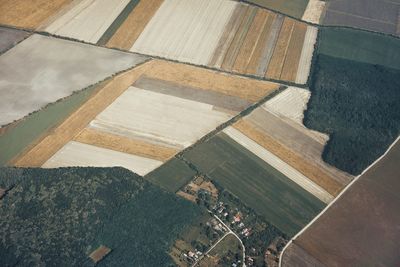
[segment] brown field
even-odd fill
[[[343,186],[329,176],[329,175],[309,161],[304,160],[302,156],[295,153],[291,150],[263,132],[259,130],[252,124],[244,120],[240,120],[232,126],[266,149],[278,157],[307,177],[318,185],[323,188],[332,195],[335,196],[339,193]]]
[[[258,9],[255,17],[249,31],[239,52],[239,54],[233,67],[233,71],[241,73],[244,73],[250,60],[258,42],[262,34],[262,32],[267,21],[269,12],[262,9]]]
[[[400,258],[399,247],[400,233],[399,229],[400,215],[399,209],[400,199],[398,193],[400,189],[399,169],[400,155],[400,143],[398,142],[387,155],[365,173],[334,203],[290,245],[283,255],[282,260],[283,266],[306,266],[309,257],[313,257],[317,261],[321,262],[325,266],[400,266]],[[296,265],[291,264],[296,261]]]
[[[135,155],[142,156],[148,158],[155,159],[161,161],[165,161],[174,156],[178,151],[174,149],[153,144],[147,142],[142,140],[134,140],[130,138],[125,137],[86,128],[75,137],[74,140],[83,143],[112,150]]]
[[[0,188],[0,201],[2,199],[6,192],[6,190],[2,188]]]
[[[153,16],[161,5],[164,0],[147,0],[145,1],[140,1],[124,22],[119,28],[106,45],[108,47],[113,47],[126,50],[129,50],[132,46]]]
[[[197,200],[196,196],[192,195],[182,191],[178,191],[176,194],[179,196],[180,196],[192,202],[196,203],[196,198]]]
[[[89,256],[93,261],[95,263],[97,263],[102,260],[105,256],[111,252],[111,249],[105,246],[101,245],[99,248],[92,252]]]
[[[277,16],[275,13],[270,12],[269,11],[267,20],[265,25],[254,51],[250,59],[245,72],[247,74],[256,74],[258,69],[260,60],[261,58],[271,31],[272,25]]]
[[[282,28],[279,35],[278,41],[275,47],[273,55],[268,67],[267,71],[265,74],[265,78],[280,79],[281,74],[286,55],[287,55],[289,45],[294,26],[296,22],[292,19],[288,18],[285,18]]]
[[[118,97],[142,74],[152,65],[152,62],[148,62],[132,70],[128,71],[109,80],[100,85],[102,88],[91,98],[69,117],[58,127],[52,131],[35,145],[33,148],[27,151],[12,161],[9,165],[13,165],[23,167],[40,167],[52,156],[80,132],[95,118],[97,114],[104,110],[108,106]]]
[[[305,34],[307,30],[307,25],[303,23],[295,23],[292,35],[284,64],[280,78],[282,80],[293,81],[296,79],[297,71],[302,50],[305,37]]]
[[[29,3],[25,0],[0,0],[0,24],[4,24],[24,28],[36,29],[44,23],[66,5],[72,2],[72,0],[54,0],[50,1],[46,0],[32,0],[28,1]]]
[[[266,96],[269,93],[279,88],[279,84],[230,75],[192,66],[190,66],[178,63],[174,63],[158,60],[156,60],[154,65],[149,70],[146,75],[166,81],[177,82],[183,85],[210,90],[229,95],[245,99],[251,102],[255,102]]]
[[[231,71],[237,57],[248,32],[254,18],[256,14],[257,10],[255,7],[251,6],[245,6],[246,12],[242,21],[231,43],[230,44],[228,51],[226,52],[224,60],[221,67],[224,70]]]
[[[242,5],[238,5],[235,9],[230,19],[216,48],[213,54],[213,56],[209,64],[211,66],[215,67],[220,68],[224,59],[224,56],[229,48],[229,45],[232,41],[246,13],[246,9]]]

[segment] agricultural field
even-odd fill
[[[7,25],[24,28],[35,29],[39,27],[44,24],[58,13],[68,6],[74,0],[54,0],[50,1],[44,0],[30,0],[28,5],[26,0],[0,0],[0,7],[0,24]]]
[[[400,107],[399,77],[400,71],[381,66],[336,58],[320,54],[316,62],[316,66],[311,84],[311,96],[305,116],[304,122],[307,127],[331,135],[323,153],[323,157],[326,162],[353,175],[359,174],[368,166],[378,158],[396,138],[400,132],[400,119],[398,111]]]
[[[400,188],[398,169],[398,164],[400,160],[400,145],[398,140],[385,157],[367,171],[323,214],[289,245],[283,254],[282,266],[326,266],[367,266],[371,265],[382,266],[397,266],[400,262],[397,243],[399,239],[398,223],[400,219],[398,209],[399,201],[398,192]]]
[[[400,36],[400,1],[364,0],[344,0],[342,1],[326,1],[326,7],[323,24],[327,25],[344,26],[369,30],[372,31],[379,32],[396,36]]]
[[[383,66],[395,69],[400,69],[400,55],[398,51],[400,50],[400,42],[398,38],[387,36],[381,34],[371,33],[359,30],[339,28],[321,28],[319,31],[319,40],[317,49],[317,53],[337,58],[359,62]]]
[[[2,94],[0,101],[0,111],[1,115],[0,125],[6,125],[44,107],[48,104],[68,96],[77,91],[99,82],[115,73],[132,67],[145,61],[146,57],[106,49],[34,34],[0,56],[0,63],[2,67],[0,73],[2,80],[0,87]]]
[[[184,157],[197,167],[200,171],[208,176],[219,185],[231,192],[247,205],[253,209],[271,223],[289,236],[293,235],[298,231],[324,207],[324,203],[301,187],[269,164],[262,158],[255,154],[223,132],[190,150],[184,154]]]
[[[0,172],[0,186],[7,190],[0,202],[0,222],[1,226],[0,233],[0,266],[46,265],[51,266],[94,266],[94,260],[99,258],[91,252],[102,252],[97,249],[101,247],[104,252],[108,248],[112,251],[96,265],[101,266],[170,266],[174,263],[168,253],[178,235],[198,220],[202,213],[198,207],[190,202],[162,190],[129,171],[119,168],[75,168],[47,170],[43,169],[21,169],[3,168]],[[11,233],[25,233],[22,235],[15,235]]]
[[[223,75],[216,72],[180,64],[161,61],[151,61],[123,73],[106,82],[99,91],[33,147],[12,161],[10,165],[29,167],[33,166],[51,168],[63,166],[123,166],[141,175],[147,174],[166,162],[181,150],[189,146],[260,99],[279,88],[278,84],[260,81],[255,81],[245,78]],[[170,189],[176,187],[172,184],[166,188]]]
[[[313,1],[311,0],[248,0],[247,2],[256,4],[263,7],[280,12],[281,13],[297,18],[301,19],[306,9],[309,1]]]
[[[10,28],[0,27],[0,54],[1,54],[26,38],[30,35],[28,32],[16,30]]]

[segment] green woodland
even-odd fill
[[[0,266],[91,266],[95,265],[87,256],[101,245],[111,248],[111,253],[99,262],[98,266],[169,266],[173,264],[168,254],[170,248],[177,236],[201,214],[199,207],[153,185],[142,178],[123,168],[86,168],[32,169],[1,168],[0,173],[0,187],[7,190],[6,194],[0,201]]]

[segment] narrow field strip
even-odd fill
[[[258,157],[286,176],[288,178],[319,199],[325,203],[329,203],[334,198],[329,193],[292,167],[276,156],[243,134],[239,131],[232,127],[228,127],[222,131],[238,143],[253,153]]]
[[[326,3],[324,1],[318,0],[309,0],[307,7],[302,17],[302,20],[305,21],[316,24],[319,24],[321,16],[324,11]]]
[[[277,43],[274,50],[273,55],[270,62],[268,66],[267,72],[265,73],[265,77],[279,80],[282,70],[285,59],[286,53],[287,53],[290,41],[296,21],[289,18],[285,18],[279,36]]]
[[[21,167],[40,167],[51,157],[67,143],[71,140],[92,121],[95,117],[115,100],[119,96],[143,73],[150,67],[152,63],[148,62],[122,74],[102,84],[102,89],[84,104],[59,126],[53,130],[35,146],[9,163],[13,165]]]
[[[153,159],[164,162],[174,156],[178,151],[169,147],[165,147],[144,141],[144,140],[133,139],[118,135],[104,132],[100,131],[90,128],[86,128],[76,136],[73,140],[82,143],[125,153],[144,157]]]
[[[114,47],[125,50],[129,50],[133,45],[139,36],[153,16],[162,4],[164,0],[147,0],[143,1],[140,1],[115,33],[107,43],[106,46],[109,47]]]
[[[70,141],[60,150],[47,161],[42,167],[45,168],[52,168],[76,166],[87,167],[106,167],[117,166],[124,167],[140,175],[145,175],[156,168],[160,166],[163,162],[134,155],[124,153],[73,141]]]
[[[313,54],[315,45],[317,40],[318,30],[316,27],[311,26],[307,26],[307,29],[304,40],[303,47],[300,58],[297,72],[295,82],[299,84],[304,84],[307,82],[310,72]]]
[[[45,29],[48,32],[54,34],[68,37],[93,43],[97,43],[101,37],[123,10],[129,2],[131,0],[121,0],[123,1],[115,0],[83,0],[67,12],[67,13],[60,17]]]
[[[307,160],[303,157],[279,142],[256,127],[256,126],[245,120],[241,120],[234,124],[233,127],[281,159],[325,190],[330,194],[334,196],[338,194],[343,187],[340,183],[331,178],[329,174],[325,172],[312,162]]]

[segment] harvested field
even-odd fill
[[[101,245],[99,248],[92,252],[89,256],[93,261],[94,263],[98,263],[100,261],[111,252],[111,249],[105,246]]]
[[[239,144],[248,150],[274,168],[308,192],[310,193],[325,203],[329,203],[333,198],[329,193],[309,179],[292,167],[270,152],[242,133],[234,128],[229,127],[222,131]]]
[[[180,160],[175,158],[174,158],[164,164],[160,167],[144,177],[153,183],[162,187],[169,191],[174,193],[176,192],[190,181],[197,173],[190,168],[189,168],[187,164]]]
[[[303,159],[302,155],[294,152],[287,147],[273,139],[271,136],[269,136],[253,125],[248,122],[242,120],[232,126],[278,157],[298,171],[332,195],[335,196],[338,194],[343,187],[342,185],[330,177],[330,175],[322,170],[314,163],[310,161]]]
[[[324,1],[318,0],[309,0],[307,7],[301,19],[308,22],[316,24],[319,24],[321,17],[321,16],[323,13],[324,12],[326,3]]]
[[[45,22],[54,15],[61,9],[65,6],[72,2],[72,0],[54,0],[50,1],[46,0],[30,0],[28,5],[26,0],[0,0],[0,24],[12,25],[17,27],[35,29]]]
[[[262,216],[289,236],[293,235],[298,231],[322,209],[324,205],[323,203],[262,160],[223,133],[221,133],[184,154],[184,157],[193,163],[200,171],[205,173],[215,182],[231,192],[247,205],[253,209]]]
[[[165,0],[143,31],[131,49],[131,51],[160,56],[201,65],[207,65],[229,19],[237,3],[232,1],[206,0],[188,0],[184,1],[174,0]]]
[[[0,120],[0,125],[8,124],[44,107],[48,104],[70,95],[74,92],[96,83],[117,72],[134,66],[144,61],[146,57],[128,54],[64,40],[47,37],[40,35],[33,35],[5,53],[0,58],[1,69],[0,74],[2,80],[0,87],[2,94],[0,101],[0,112],[2,116]]]
[[[148,68],[151,63],[146,63],[132,70],[121,74],[101,85],[103,87],[91,98],[48,135],[43,138],[38,144],[14,160],[9,164],[24,167],[39,167],[42,165],[53,155],[89,124],[93,119],[119,96]]]
[[[71,8],[64,14],[59,17],[46,28],[45,31],[58,35],[72,38],[88,42],[95,43],[99,40],[108,28],[118,16],[129,2],[131,0],[95,0],[97,1],[89,0],[82,0]]]
[[[319,43],[317,52],[328,56],[370,64],[374,64],[396,69],[400,69],[400,53],[398,52],[400,49],[400,39],[389,36],[352,29],[336,28],[323,28],[320,32]]]
[[[285,57],[288,51],[290,41],[294,28],[295,21],[289,18],[285,18],[279,35],[278,40],[274,49],[274,53],[268,66],[267,72],[266,72],[265,76],[274,79],[280,79],[281,74],[285,59]]]
[[[310,256],[314,261],[318,261],[324,266],[367,266],[372,264],[376,266],[398,266],[400,262],[398,243],[400,233],[398,229],[400,218],[398,206],[400,202],[398,195],[400,188],[398,171],[400,159],[400,146],[398,141],[385,157],[361,176],[338,200],[297,238],[291,244],[283,255],[283,266],[294,266],[290,264],[295,260],[300,266],[304,266]],[[304,254],[309,255],[305,259]]]
[[[133,87],[130,87],[115,101],[91,123],[91,127],[109,132],[117,132],[128,137],[146,138],[156,142],[181,149],[190,145],[219,125],[231,118],[231,115],[215,110],[211,105],[184,99],[164,94],[156,93],[151,91]]]
[[[156,64],[145,74],[155,78],[166,81],[177,82],[184,86],[199,88],[218,92],[223,94],[237,97],[252,102],[258,101],[263,97],[279,88],[279,84],[254,80],[249,78],[239,77],[191,66],[163,61],[156,61]]]
[[[95,130],[88,128],[79,133],[74,139],[74,141],[95,146],[113,150],[118,151],[124,153],[136,155],[157,160],[161,161],[165,161],[174,156],[178,151],[168,147],[164,147],[157,145],[141,140],[136,140],[116,135]]]
[[[258,108],[245,118],[245,120],[251,123],[268,136],[272,137],[275,140],[285,146],[292,151],[303,157],[303,159],[313,163],[330,175],[332,179],[343,186],[347,184],[351,180],[351,176],[329,165],[322,160],[322,154],[325,145],[317,141],[314,137],[307,134],[308,130],[303,127],[297,127],[297,123],[294,124],[289,121],[285,121],[279,118],[262,108]]]
[[[368,0],[345,0],[343,1],[331,1],[327,2],[326,13],[323,22],[326,25],[346,26],[374,31],[389,34],[400,36],[398,30],[399,20],[400,2],[396,1]]]
[[[80,143],[74,141],[70,141],[47,161],[42,167],[45,168],[52,168],[76,166],[87,167],[112,167],[117,166],[126,168],[142,176],[148,173],[163,164],[161,163],[163,162],[155,160],[134,155],[120,152],[95,146]]]
[[[297,71],[296,76],[295,82],[299,84],[303,84],[307,83],[308,77],[310,73],[312,60],[314,51],[314,48],[317,40],[318,30],[316,27],[311,26],[307,26],[307,30],[304,39],[303,47],[302,49]]]
[[[277,11],[300,19],[305,11],[309,0],[248,0],[248,2],[254,3],[263,7]]]
[[[148,0],[144,1],[140,1],[135,8],[129,15],[119,28],[106,44],[109,47],[114,47],[126,50],[129,50],[133,45],[147,24],[161,5],[164,0]]]
[[[30,35],[30,33],[13,29],[2,27],[0,27],[0,54],[7,50],[11,48],[18,43],[26,38]]]

